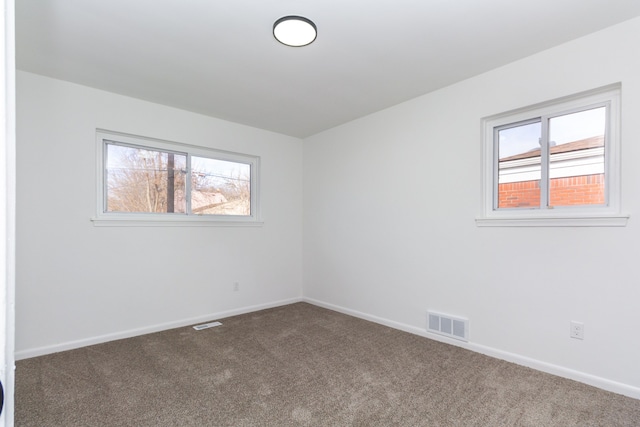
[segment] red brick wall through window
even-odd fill
[[[583,205],[604,204],[605,200],[604,193],[604,174],[598,174],[561,178],[555,178],[550,180],[550,206],[562,206]],[[536,207],[540,206],[540,196],[539,181],[527,181],[499,184],[499,208]]]

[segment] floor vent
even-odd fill
[[[193,330],[194,329],[198,331],[201,330],[218,326],[223,325],[221,324],[223,323],[215,321],[217,322],[212,322],[193,326]]]
[[[441,314],[436,312],[428,311],[427,314],[427,331],[450,337],[456,339],[464,341],[468,341],[468,330],[469,328],[468,319],[460,318],[448,315]]]

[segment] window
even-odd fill
[[[625,225],[628,217],[620,214],[620,160],[619,119],[620,87],[616,85],[484,119],[483,123],[484,131],[483,216],[477,219],[477,225],[519,226],[596,225]]]
[[[201,225],[259,223],[257,185],[259,162],[258,157],[163,141],[102,131],[97,131],[98,168],[98,200],[97,217],[93,218],[95,225],[176,225],[180,224]]]

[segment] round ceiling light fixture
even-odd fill
[[[288,46],[299,47],[309,45],[316,39],[317,33],[317,26],[310,20],[300,16],[286,16],[279,19],[274,23],[273,30],[274,37],[281,43]]]

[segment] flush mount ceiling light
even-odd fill
[[[274,37],[281,43],[288,46],[299,47],[309,45],[316,39],[317,33],[316,25],[310,20],[306,18],[298,16],[286,16],[279,19],[274,23],[273,30]]]

